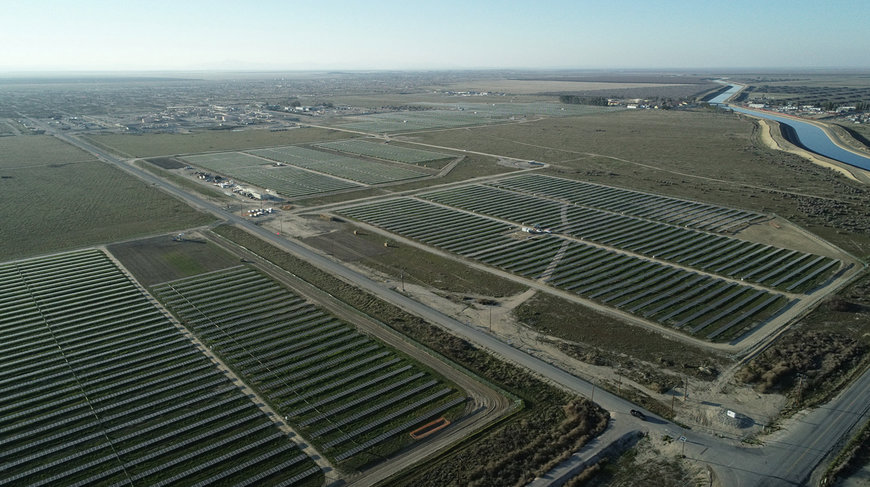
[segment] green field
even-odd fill
[[[206,131],[190,134],[106,135],[95,135],[87,138],[99,145],[108,147],[123,155],[131,157],[144,157],[198,153],[210,151],[228,151],[334,140],[348,138],[346,133],[316,128],[296,128],[285,131],[272,132],[260,129],[251,129],[236,131]]]
[[[195,210],[185,204],[107,164],[93,161],[70,164],[44,165],[20,169],[3,169],[0,185],[3,197],[0,201],[0,236],[0,258],[5,259],[35,255],[187,228],[212,222],[213,218]]]

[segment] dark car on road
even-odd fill
[[[630,413],[631,415],[642,420],[645,420],[646,418],[645,414],[640,411],[631,408]]]

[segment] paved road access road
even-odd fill
[[[601,390],[595,391],[595,402],[610,411],[617,431],[624,434],[636,428],[654,434],[679,434],[686,437],[685,456],[710,465],[723,486],[751,486],[807,485],[812,473],[831,451],[843,445],[844,435],[867,420],[870,397],[870,369],[830,403],[787,423],[784,430],[765,440],[767,444],[762,447],[747,447],[728,440],[705,434],[686,431],[647,412],[648,420],[642,421],[629,416],[630,409],[642,409],[619,397]],[[504,342],[485,332],[466,325],[440,312],[407,297],[295,242],[283,239],[241,217],[196,196],[185,192],[139,168],[127,164],[105,151],[77,138],[58,133],[46,127],[47,132],[100,158],[179,198],[193,206],[239,226],[264,240],[405,310],[443,327],[507,360],[526,368],[564,388],[586,397],[592,397],[593,388],[591,384]]]

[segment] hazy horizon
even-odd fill
[[[176,3],[160,0],[144,3],[119,3],[90,0],[71,2],[52,0],[38,3],[16,2],[6,6],[0,39],[6,47],[0,57],[0,73],[77,72],[277,71],[564,70],[781,70],[870,69],[870,32],[864,27],[863,5],[858,1],[842,0],[824,3],[803,0],[760,3],[738,0],[725,4],[690,3],[668,0],[652,4],[638,0],[596,1],[503,2],[485,1],[470,3],[450,0],[422,5],[392,0],[365,3],[342,0],[308,3],[265,1],[241,7],[235,2],[194,0]]]

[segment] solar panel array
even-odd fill
[[[95,249],[0,265],[0,485],[108,485],[185,483],[197,485],[258,482],[267,485],[319,482],[320,470],[245,394],[178,330],[105,254]]]
[[[378,184],[428,176],[430,174],[413,167],[389,164],[365,159],[349,157],[325,151],[314,150],[295,146],[282,147],[254,150],[248,151],[256,155],[296,166],[355,181],[365,184]]]
[[[327,175],[290,166],[274,167],[270,161],[244,153],[233,152],[185,156],[185,160],[200,167],[218,172],[230,178],[266,189],[271,189],[286,197],[297,197],[308,196],[321,193],[359,188],[364,185]]]
[[[252,268],[243,266],[157,285],[154,290],[163,302],[192,330],[267,399],[304,435],[329,456],[337,460],[345,460],[378,447],[377,455],[387,455],[411,440],[387,441],[461,404],[465,399],[459,392],[399,353],[305,300]],[[407,428],[393,431],[396,422],[408,423]]]
[[[714,233],[564,202],[542,195],[534,196],[483,185],[469,185],[421,195],[424,199],[521,224],[538,224],[558,234],[565,235],[710,273],[789,291],[804,290],[812,286],[814,277],[823,277],[831,273],[841,262],[835,259],[743,240]],[[745,218],[723,208],[728,218]],[[721,221],[719,217],[714,217],[717,223]]]
[[[829,276],[839,262],[832,259],[746,242],[733,238],[637,218],[629,220],[624,216],[583,207],[549,198],[475,185],[422,195],[441,204],[405,197],[349,207],[338,212],[343,215],[528,278],[541,280],[555,287],[662,324],[678,328],[689,334],[712,340],[727,340],[737,337],[785,309],[792,302],[789,297],[775,290],[774,285],[783,291],[808,290]],[[518,225],[524,222],[527,226],[539,222],[564,235],[548,234],[532,235],[520,232]],[[643,256],[644,249],[658,248],[655,261]],[[627,225],[625,230],[610,228],[611,220]],[[742,278],[766,284],[762,286],[748,285]],[[604,238],[600,231],[605,226],[610,237]],[[683,267],[689,261],[698,271]],[[672,259],[679,266],[659,261]],[[633,232],[643,233],[643,237],[632,237]],[[719,270],[719,276],[707,269]],[[656,230],[648,233],[645,226]],[[597,244],[592,236],[602,239]]]
[[[317,147],[359,155],[392,161],[411,164],[424,164],[428,162],[452,158],[453,156],[447,154],[424,150],[399,146],[391,144],[371,142],[359,139],[346,140],[316,144]]]
[[[592,183],[538,174],[525,174],[502,179],[490,184],[512,190],[532,194],[538,194],[551,198],[557,198],[574,204],[681,226],[717,232],[726,231],[750,223],[766,219],[766,215],[751,211],[719,206],[706,203],[641,192]]]

